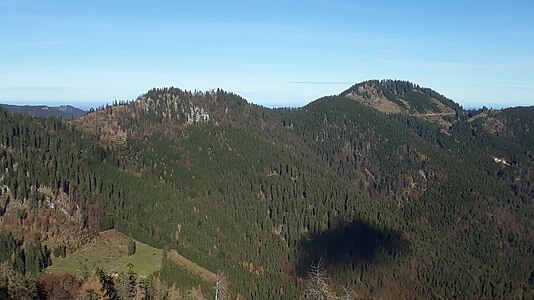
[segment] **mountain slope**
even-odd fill
[[[479,285],[495,282],[501,273],[514,280],[510,284],[525,285],[529,276],[528,269],[508,267],[520,265],[516,258],[524,259],[530,250],[528,232],[532,225],[529,221],[529,210],[508,187],[494,176],[499,170],[491,157],[473,145],[463,145],[467,141],[457,140],[428,121],[425,114],[454,111],[449,124],[467,124],[461,118],[455,119],[458,106],[435,92],[400,82],[428,96],[414,113],[409,112],[387,116],[341,97],[321,99],[301,109],[269,111],[243,104],[243,110],[229,118],[223,114],[215,94],[212,101],[205,101],[209,96],[192,97],[188,99],[201,107],[211,118],[198,123],[205,130],[195,140],[202,140],[204,135],[213,135],[213,130],[230,125],[245,133],[259,134],[262,138],[271,139],[272,131],[262,130],[258,120],[284,135],[282,146],[310,159],[305,164],[313,165],[312,161],[318,160],[333,173],[355,189],[362,189],[377,201],[369,206],[381,212],[371,218],[392,232],[401,231],[413,238],[407,243],[416,246],[412,264],[419,268],[391,267],[400,277],[411,279],[403,284],[407,293],[424,290],[424,286],[432,285],[421,278],[440,278],[442,285],[455,287],[440,291],[450,296],[457,295],[475,294],[483,288]],[[169,139],[168,143],[185,144],[172,136],[173,132],[190,137],[188,132],[198,132],[195,125],[184,123],[185,118],[178,129],[170,127],[162,131]],[[510,258],[498,258],[501,250],[494,247],[504,241],[511,251],[518,251],[521,255]],[[184,166],[211,165],[195,155],[182,157]],[[455,276],[465,279],[460,282],[448,281],[451,273],[444,272],[445,265],[464,269]],[[498,227],[476,226],[488,215],[497,216]],[[166,165],[165,161],[183,150],[163,151],[159,148],[151,152],[159,154],[166,153],[167,158],[160,158],[158,165]],[[356,250],[348,248],[346,252],[347,264],[362,264],[358,257],[347,254]],[[308,263],[326,253],[300,253]],[[439,98],[450,110],[430,110]],[[330,270],[348,280],[353,272],[341,273],[338,265]],[[175,114],[171,112],[157,120],[154,124],[165,124]],[[402,279],[381,274],[380,278],[393,283]],[[159,104],[147,109],[155,113],[166,110],[157,107],[170,107]],[[497,260],[496,271],[490,271],[486,265],[492,260]],[[362,293],[372,280],[363,280],[360,286]],[[152,98],[161,100],[168,96],[166,92],[160,95],[152,94]],[[302,248],[296,244],[296,249],[311,249],[304,238]],[[435,257],[439,258],[426,262],[414,257]],[[219,164],[205,169],[206,173],[221,166],[219,157]],[[484,210],[478,206],[483,202],[490,209]],[[495,289],[486,289],[485,293],[491,296]],[[153,143],[145,137],[144,147]],[[448,233],[446,240],[440,240],[443,232]],[[181,178],[190,187],[194,182]],[[462,253],[461,257],[453,258],[452,253]],[[487,234],[496,238],[479,239]],[[248,139],[243,136],[239,140],[246,144]],[[367,211],[364,215],[367,220],[372,215]],[[159,173],[161,179],[169,169]],[[250,118],[261,113],[263,118]],[[234,140],[230,148],[238,147]],[[210,180],[200,185],[210,186]],[[278,118],[278,126],[271,124]],[[466,270],[477,270],[473,275]],[[507,241],[512,235],[514,243]],[[516,204],[523,208],[517,211]],[[441,249],[447,249],[439,256]],[[462,118],[463,111],[457,113]],[[312,243],[317,249],[322,247]],[[205,147],[212,147],[208,142]]]
[[[534,142],[532,129],[534,126],[534,107],[519,107],[500,110],[481,110],[477,112],[468,120],[469,124],[458,124],[454,129],[457,135],[485,152],[492,158],[499,167],[494,173],[494,175],[511,187],[512,191],[526,203],[532,205],[534,197]]]
[[[299,261],[299,242],[310,231],[328,230],[336,222],[342,225],[357,218],[364,218],[362,222],[372,222],[365,217],[370,209],[370,201],[327,172],[319,165],[293,151],[293,145],[273,142],[269,126],[275,126],[275,120],[260,114],[263,109],[241,104],[239,98],[232,99],[222,98],[221,103],[205,108],[212,121],[187,124],[187,118],[179,118],[180,114],[164,114],[158,108],[150,107],[147,118],[135,118],[136,107],[117,108],[128,112],[120,116],[121,122],[138,122],[138,127],[130,126],[125,143],[115,147],[120,148],[125,157],[135,157],[131,172],[137,172],[143,179],[156,178],[165,183],[164,188],[169,191],[169,197],[159,192],[149,194],[156,199],[169,198],[169,202],[159,202],[152,215],[135,209],[128,212],[134,215],[123,219],[114,217],[114,226],[122,230],[130,230],[132,221],[142,219],[149,228],[151,239],[160,239],[159,243],[170,244],[190,259],[194,259],[213,271],[220,267],[228,271],[242,293],[251,297],[272,297],[295,298],[295,278],[291,279]],[[115,107],[98,113],[102,116],[113,115]],[[259,127],[245,126],[257,117],[260,122]],[[199,230],[205,236],[213,236],[213,240],[195,237]],[[280,127],[278,140],[284,140],[284,128]],[[180,210],[175,210],[176,201],[181,198]],[[280,284],[284,286],[283,293],[274,287]],[[251,282],[250,274],[260,277]],[[231,111],[243,109],[232,117]],[[395,233],[385,240],[398,238]],[[74,123],[84,122],[89,115]],[[142,234],[137,227],[133,234]],[[149,217],[157,214],[160,218],[156,219]],[[212,249],[208,255],[203,249]],[[284,264],[286,271],[279,271]],[[163,96],[152,96],[162,100]],[[211,112],[222,111],[222,115]],[[270,278],[266,282],[260,278]]]
[[[100,230],[114,228],[156,248],[169,247],[213,273],[222,270],[229,274],[233,294],[256,299],[298,299],[308,282],[304,280],[307,269],[321,258],[332,281],[349,286],[359,297],[384,298],[412,298],[529,297],[533,295],[533,213],[530,183],[523,182],[532,175],[531,144],[533,138],[529,111],[506,111],[473,120],[456,104],[433,91],[404,82],[385,81],[359,84],[338,96],[324,97],[298,109],[269,109],[249,104],[239,96],[219,90],[202,93],[193,93],[174,88],[153,89],[133,102],[97,110],[67,124],[8,115],[2,125],[2,162],[15,176],[6,184],[9,196],[20,198],[44,185],[65,193],[80,207],[89,227]],[[406,106],[400,112],[385,114],[372,105],[373,94],[382,99],[387,95]],[[487,124],[503,123],[501,131],[491,131]],[[505,158],[510,165],[495,163],[494,156]],[[22,174],[33,174],[25,181]]]
[[[490,297],[495,297],[495,290],[483,288],[496,283],[502,275],[511,280],[510,285],[527,285],[530,272],[528,266],[533,262],[528,258],[532,250],[532,239],[529,233],[532,227],[532,208],[513,192],[508,184],[499,180],[496,175],[500,168],[486,152],[467,142],[442,131],[439,127],[416,116],[395,115],[389,116],[344,97],[326,97],[301,108],[281,115],[282,121],[304,138],[327,165],[339,176],[366,190],[372,198],[385,205],[390,213],[397,216],[396,221],[410,239],[416,259],[394,272],[402,278],[412,278],[403,284],[404,288],[415,282],[423,283],[426,278],[440,282],[439,286],[449,286],[451,289],[441,289],[435,296],[442,295],[446,297],[486,294]],[[515,254],[503,256],[503,251]],[[425,294],[433,294],[432,290],[426,290]],[[428,281],[423,287],[433,285]]]

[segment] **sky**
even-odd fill
[[[34,0],[0,0],[0,102],[16,104],[70,104],[85,108],[116,100],[131,100],[153,87],[173,86],[189,90],[206,90],[219,88],[239,94],[251,102],[267,106],[300,106],[322,96],[340,93],[355,83],[370,79],[403,79],[434,89],[468,108],[534,105],[534,1],[481,1],[469,0],[435,1],[431,0],[417,1],[274,0],[194,1]]]

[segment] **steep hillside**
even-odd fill
[[[282,122],[290,127],[310,145],[330,169],[356,186],[366,190],[372,198],[386,206],[386,210],[397,217],[398,225],[409,238],[415,255],[408,258],[400,269],[392,271],[402,278],[412,278],[402,284],[404,288],[415,282],[423,283],[427,280],[438,281],[440,287],[435,295],[467,295],[486,294],[492,297],[497,295],[496,284],[503,275],[511,281],[507,284],[526,286],[530,275],[529,266],[534,262],[528,258],[533,249],[530,231],[534,227],[532,207],[513,191],[508,184],[497,178],[501,168],[488,153],[459,134],[443,133],[439,127],[413,116],[397,115],[389,116],[343,97],[328,97],[316,101],[300,109],[282,114]],[[421,287],[427,295],[435,292],[424,289],[433,284],[426,282]],[[504,256],[502,251],[515,254]],[[533,140],[531,134],[526,139]]]
[[[531,138],[534,130],[534,107],[516,107],[514,108],[508,108],[501,110],[481,110],[471,122],[477,127],[482,128],[486,131],[507,141],[518,144],[522,147],[530,150],[534,149],[534,142]]]
[[[17,114],[12,114],[0,109],[0,163],[2,167],[0,173],[0,228],[3,232],[0,239],[2,247],[0,261],[10,266],[16,271],[23,274],[36,274],[50,263],[50,255],[59,251],[72,251],[88,240],[94,231],[98,229],[100,210],[94,200],[96,196],[90,192],[95,190],[96,167],[104,163],[107,152],[96,144],[96,139],[88,137],[68,126],[57,118],[46,119]]]
[[[532,205],[534,198],[534,131],[534,107],[518,107],[499,110],[476,110],[468,121],[469,124],[461,123],[454,127],[455,136],[459,136],[477,148],[488,154],[499,167],[493,174],[511,187],[512,191],[526,203]]]
[[[69,105],[65,105],[54,107],[47,106],[43,105],[35,106],[26,105],[22,106],[16,105],[0,104],[0,107],[10,112],[20,113],[40,117],[59,117],[65,120],[75,119],[85,114],[85,111],[75,107]]]

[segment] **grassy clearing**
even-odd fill
[[[163,250],[152,247],[136,240],[136,252],[131,256],[127,256],[129,237],[116,230],[107,230],[98,234],[93,240],[65,258],[57,258],[53,257],[53,264],[44,271],[51,274],[67,273],[80,273],[85,265],[89,271],[97,267],[103,268],[107,273],[115,272],[126,271],[130,262],[133,266],[132,270],[141,276],[147,276],[160,269],[161,265]],[[216,274],[204,268],[182,256],[174,250],[170,250],[168,255],[176,265],[209,283],[216,282]]]
[[[83,270],[84,266],[89,270],[99,267],[108,272],[115,272],[126,271],[130,262],[133,266],[132,270],[141,276],[147,276],[160,269],[162,254],[162,250],[149,246],[136,240],[136,253],[131,256],[127,255],[129,237],[115,230],[109,230],[100,233],[93,240],[65,258],[53,258],[53,264],[44,271],[51,274],[65,273],[79,273]]]

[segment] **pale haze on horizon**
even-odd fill
[[[466,107],[534,105],[534,3],[530,1],[393,1],[370,1],[366,3],[334,0],[287,1],[64,1],[0,0],[0,102],[16,104],[71,104],[86,108],[115,100],[131,100],[153,87],[173,86],[189,90],[205,90],[220,88],[239,94],[251,102],[267,106],[301,106],[321,96],[339,93],[355,83],[370,79],[394,79],[407,80],[433,89]]]

